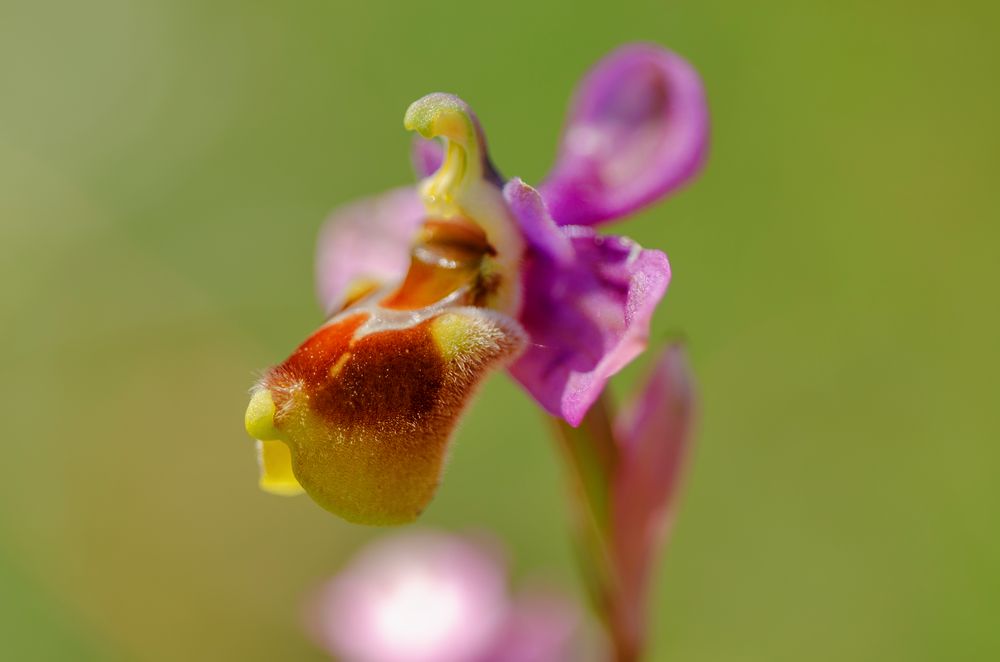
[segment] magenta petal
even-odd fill
[[[694,400],[692,381],[686,357],[680,346],[675,345],[667,349],[656,361],[651,375],[639,395],[615,420],[615,438],[621,450],[612,488],[614,547],[625,603],[635,611],[629,615],[629,624],[641,641],[642,616],[652,561],[670,526],[681,473],[692,435]]]
[[[444,158],[444,146],[437,140],[424,138],[419,135],[414,135],[411,147],[411,157],[412,165],[417,176],[422,179],[434,173],[440,166]]]
[[[575,257],[571,239],[568,234],[560,229],[552,219],[544,201],[538,191],[525,183],[520,178],[514,177],[504,188],[503,193],[508,206],[518,222],[526,241],[533,251],[563,266],[569,265]]]
[[[667,258],[662,252],[644,249],[625,237],[602,236],[587,227],[557,227],[549,217],[536,191],[515,178],[504,189],[505,198],[518,219],[529,245],[522,270],[525,296],[520,321],[531,338],[529,348],[509,370],[546,410],[577,426],[608,380],[645,348],[653,311],[665,292],[671,275]]]
[[[324,310],[329,313],[340,308],[348,287],[353,283],[363,279],[381,283],[393,282],[405,275],[408,266],[411,242],[424,217],[423,204],[415,188],[407,187],[392,190],[383,194],[352,203],[334,211],[321,228],[318,244],[316,265],[317,293]]]
[[[709,125],[706,98],[700,77],[691,65],[676,54],[651,44],[635,44],[618,49],[598,63],[577,88],[562,138],[556,164],[540,189],[556,222],[562,225],[590,225],[613,219],[633,212],[681,186],[698,172],[705,158]]]

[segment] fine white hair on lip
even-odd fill
[[[369,318],[354,332],[353,339],[358,340],[373,333],[411,328],[442,313],[448,308],[458,306],[469,291],[469,287],[462,287],[430,305],[420,309],[404,310],[383,307],[379,304],[392,292],[394,288],[382,289],[366,297],[356,304],[329,319],[323,326],[337,324],[346,315],[367,314]]]

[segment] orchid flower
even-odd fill
[[[321,230],[317,269],[318,291],[329,320],[254,387],[246,416],[246,429],[257,441],[263,489],[280,494],[308,493],[321,506],[353,522],[394,525],[415,520],[430,501],[438,484],[453,429],[477,387],[489,372],[504,366],[545,411],[573,426],[579,425],[612,376],[645,349],[652,313],[666,290],[671,274],[666,256],[623,237],[600,235],[594,227],[639,210],[681,186],[698,171],[706,151],[708,124],[704,92],[696,71],[679,56],[653,45],[631,45],[606,56],[582,81],[572,102],[554,168],[536,189],[517,178],[505,180],[491,162],[481,124],[465,102],[450,94],[432,94],[415,101],[405,113],[404,127],[419,134],[413,160],[423,178],[416,187],[400,188],[336,211]]]
[[[514,595],[508,593],[506,567],[496,546],[474,537],[428,532],[409,532],[377,541],[358,554],[344,570],[319,589],[309,608],[307,623],[314,639],[332,655],[347,662],[567,662],[578,659],[581,628],[580,615],[574,604],[560,594],[534,589]]]

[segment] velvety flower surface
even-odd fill
[[[701,164],[707,137],[706,101],[697,75],[683,59],[656,46],[637,44],[611,54],[585,78],[572,103],[555,168],[537,191],[517,178],[505,182],[489,160],[483,129],[467,104],[453,95],[433,94],[412,103],[403,123],[421,136],[412,158],[423,179],[417,187],[399,189],[336,211],[322,229],[317,260],[318,291],[330,320],[255,387],[246,420],[249,433],[259,440],[263,487],[277,493],[308,492],[318,503],[352,521],[379,524],[406,522],[418,516],[435,491],[454,424],[487,371],[504,364],[544,409],[576,426],[612,376],[645,347],[653,311],[671,278],[666,256],[621,237],[599,235],[591,226],[639,209],[685,182]]]
[[[308,626],[317,642],[337,658],[350,662],[570,662],[579,631],[579,616],[574,606],[561,596],[536,591],[513,596],[508,594],[505,564],[497,549],[485,541],[465,536],[423,532],[404,534],[380,540],[360,553],[342,572],[321,588],[309,611]]]

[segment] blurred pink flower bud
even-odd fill
[[[619,451],[618,463],[613,480],[613,546],[618,567],[624,622],[619,624],[636,641],[641,641],[649,577],[656,555],[669,531],[682,470],[692,435],[694,404],[692,380],[686,357],[680,345],[672,345],[655,361],[652,373],[638,396],[615,420],[615,437]]]
[[[323,586],[309,613],[309,626],[316,640],[335,657],[346,662],[556,662],[570,659],[579,624],[575,607],[560,596],[534,595],[511,599],[507,591],[506,569],[499,550],[482,540],[469,537],[426,532],[409,532],[380,540],[361,552],[339,575]]]

